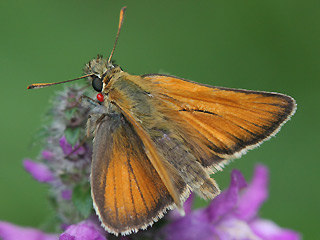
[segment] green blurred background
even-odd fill
[[[139,74],[163,72],[200,82],[218,86],[280,92],[293,96],[298,104],[297,112],[276,137],[229,165],[224,171],[215,176],[222,189],[228,186],[231,169],[238,167],[249,181],[256,163],[263,163],[270,168],[270,197],[261,210],[261,217],[272,219],[281,226],[294,229],[302,233],[305,239],[314,239],[319,233],[320,195],[319,190],[320,150],[318,137],[319,133],[320,48],[320,1],[278,0],[237,0],[223,1],[219,0],[201,1],[188,0],[182,1],[117,1],[95,0],[88,1],[72,0],[59,1],[41,0],[0,0],[0,34],[1,106],[0,219],[21,225],[39,227],[50,213],[46,197],[47,187],[36,182],[22,169],[21,160],[27,157],[35,158],[40,150],[39,146],[31,147],[34,134],[43,122],[41,117],[48,105],[48,100],[61,86],[27,92],[26,87],[30,83],[60,81],[80,76],[85,63],[98,54],[109,55],[113,44],[118,22],[119,10],[124,4],[128,7],[124,25],[114,57],[124,70],[132,74]]]

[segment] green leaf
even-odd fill
[[[60,175],[59,173],[60,180],[61,180],[63,184],[69,185],[70,184],[74,181],[71,174],[69,173],[61,173]]]
[[[90,186],[89,184],[85,184],[83,185],[78,185],[73,189],[72,200],[76,208],[84,218],[88,218],[91,212],[93,204],[91,196],[91,191]]]
[[[73,116],[77,110],[76,108],[73,108],[65,111],[65,116],[67,120],[70,120]]]
[[[65,133],[65,135],[67,142],[73,146],[76,144],[79,138],[80,130],[80,128],[76,127],[78,128],[66,128]]]

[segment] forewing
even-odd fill
[[[187,185],[187,189],[191,189],[204,198],[212,198],[218,194],[219,190],[215,182],[209,175],[213,171],[220,170],[230,159],[238,157],[248,149],[256,146],[277,132],[282,124],[292,115],[295,109],[295,104],[292,98],[281,94],[222,88],[208,86],[165,75],[155,75],[135,76],[125,73],[114,82],[108,93],[109,100],[115,104],[125,114],[136,129],[140,129],[153,142],[152,144],[168,170],[173,168]],[[188,195],[186,190],[186,194],[180,194],[183,201]]]
[[[294,99],[283,94],[214,87],[196,83],[175,77],[164,75],[146,75],[142,77],[156,86],[158,97],[168,104],[170,108],[175,110],[179,117],[187,122],[189,127],[195,130],[211,143],[210,146],[215,155],[223,159],[228,159],[238,157],[247,150],[256,146],[276,133],[280,128],[290,117],[294,113],[296,106]],[[204,164],[210,165],[210,162]]]
[[[100,123],[97,128],[93,146],[93,157],[91,179],[92,195],[96,211],[103,225],[109,232],[127,234],[145,228],[161,217],[167,208],[171,208],[173,204],[173,200],[159,176],[146,155],[143,144],[132,127],[120,113],[112,116],[106,116]]]

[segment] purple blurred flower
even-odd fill
[[[23,165],[26,171],[27,171],[31,174],[34,179],[40,182],[46,183],[50,182],[54,180],[54,176],[52,172],[50,170],[45,164],[37,162],[35,162],[29,159],[25,159],[23,162]]]
[[[70,143],[69,144],[65,136],[63,136],[59,141],[59,143],[65,155],[69,155],[75,148],[77,150],[72,154],[81,154],[85,153],[85,148],[83,146],[79,146],[77,143],[74,147],[74,149]]]
[[[300,239],[300,236],[295,232],[291,230],[287,229],[282,229],[277,225],[271,221],[269,220],[261,219],[257,219],[251,223],[251,227],[255,233],[256,232],[262,239],[273,240],[293,240]]]
[[[36,229],[19,227],[9,223],[4,222],[0,222],[0,239],[5,240],[17,240],[21,239],[26,240],[57,240],[58,236],[59,235],[51,234],[46,234]]]
[[[96,222],[89,219],[73,225],[69,226],[64,233],[60,235],[59,240],[107,240],[106,235],[106,233]]]
[[[231,175],[231,183],[229,188],[221,193],[217,198],[213,200],[207,208],[196,210],[192,212],[188,211],[185,217],[177,218],[171,223],[162,229],[160,235],[164,235],[166,240],[177,239],[192,240],[199,239],[208,240],[215,239],[228,240],[232,239],[243,240],[300,240],[299,234],[293,231],[281,228],[271,221],[258,218],[258,211],[261,205],[266,199],[268,195],[267,189],[268,181],[268,170],[263,166],[260,165],[256,167],[253,179],[248,187],[242,175],[238,170],[234,170]]]
[[[48,161],[52,160],[54,156],[54,153],[53,152],[48,150],[44,150],[44,152],[43,150],[41,154],[43,158],[44,159]]]
[[[62,198],[65,200],[71,200],[72,194],[72,190],[68,189],[66,189],[62,191],[61,194]]]

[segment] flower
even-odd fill
[[[59,240],[107,240],[105,236],[106,234],[104,230],[95,222],[93,220],[89,219],[81,222],[80,223],[69,226],[64,233],[60,235]]]
[[[54,156],[54,154],[50,151],[45,150],[41,152],[42,156],[43,159],[48,161],[52,160],[52,159]]]
[[[76,144],[73,148],[72,146],[67,140],[65,136],[63,136],[59,141],[59,143],[64,154],[67,155],[71,154],[73,151],[73,154],[78,154],[80,155],[85,153],[85,148],[82,146],[78,144]]]
[[[72,190],[68,189],[66,189],[62,191],[61,194],[62,198],[66,200],[71,200],[72,194]]]
[[[0,221],[0,239],[5,240],[17,240],[21,239],[26,240],[57,240],[58,236],[59,235],[53,234],[46,234],[37,229],[20,227],[12,224],[11,223],[3,222]]]
[[[48,123],[41,132],[44,137],[42,141],[44,142],[43,149],[36,162],[28,159],[24,161],[25,169],[38,181],[47,183],[49,187],[49,197],[56,213],[56,219],[58,219],[58,224],[71,226],[70,225],[87,219],[93,208],[91,203],[87,200],[90,196],[90,191],[87,191],[89,182],[92,147],[91,140],[83,142],[85,134],[85,125],[88,118],[89,109],[78,104],[79,97],[85,94],[83,87],[72,86],[57,94],[52,101],[52,108],[48,110],[47,118],[52,123]]]
[[[256,167],[253,179],[248,186],[239,170],[233,170],[231,176],[231,183],[228,189],[222,192],[217,198],[212,201],[208,207],[190,212],[189,210],[185,217],[176,218],[169,224],[160,231],[160,236],[167,240],[176,239],[193,240],[198,239],[211,240],[215,239],[228,240],[232,239],[239,240],[300,240],[299,234],[291,230],[281,228],[271,221],[262,219],[258,217],[258,211],[261,205],[266,199],[268,195],[267,189],[268,181],[268,171],[266,167],[260,165]]]
[[[54,180],[54,176],[53,174],[46,165],[42,163],[38,163],[33,161],[29,159],[25,159],[23,162],[23,167],[24,165],[25,170],[29,172],[35,180],[40,181],[38,182],[46,183],[50,182]]]

